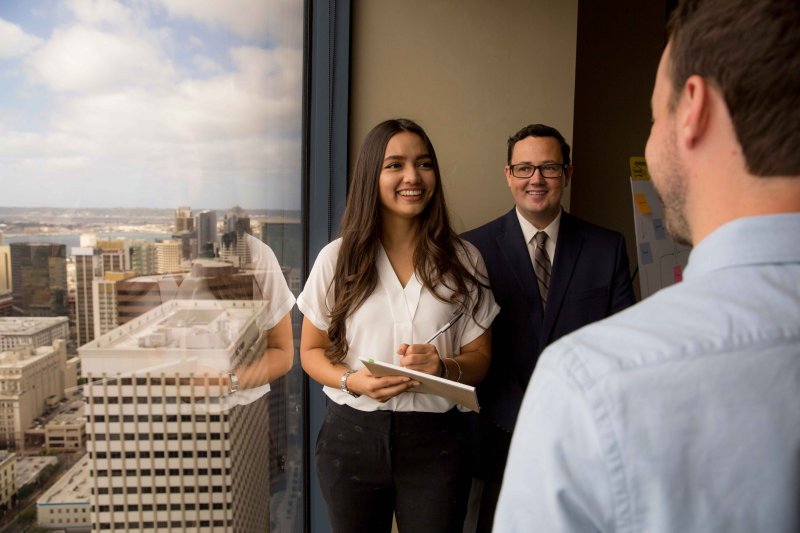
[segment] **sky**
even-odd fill
[[[301,197],[301,144],[303,0],[1,0],[0,5],[0,207],[159,207],[226,208],[237,205],[247,209],[299,209]]]

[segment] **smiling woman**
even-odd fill
[[[409,132],[401,132],[390,139],[386,147],[386,154],[379,178],[379,188],[382,223],[387,224],[396,219],[412,219],[422,212],[433,194],[436,181],[432,158],[425,143],[417,134]]]
[[[342,236],[321,249],[297,303],[304,316],[300,350],[303,368],[331,400],[316,445],[316,469],[333,531],[389,532],[394,514],[400,531],[427,532],[462,531],[470,482],[464,421],[453,402],[438,395],[414,392],[419,383],[401,375],[375,376],[361,362],[368,358],[474,385],[482,380],[489,366],[490,343],[488,327],[499,310],[486,284],[484,263],[475,248],[458,238],[450,225],[436,155],[430,139],[419,125],[403,118],[381,122],[367,134],[357,157],[342,223]],[[465,318],[439,336],[435,330],[461,311]]]
[[[0,368],[23,368],[19,396],[0,406],[0,438],[7,449],[87,452],[64,479],[40,497],[38,517],[41,526],[61,529],[88,524],[93,530],[258,531],[302,531],[306,526],[302,513],[303,475],[302,373],[296,365],[292,308],[301,286],[303,258],[302,165],[304,34],[304,0],[233,0],[225,2],[182,2],[171,0],[13,0],[0,2],[0,118],[0,151],[4,177],[0,213],[0,227],[12,242],[4,246],[0,235],[0,304],[8,300],[15,318],[0,318],[0,338],[23,326],[35,346],[0,355]],[[54,421],[41,432],[27,431],[40,415]],[[58,402],[63,398],[86,402],[82,411]],[[35,399],[25,391],[49,383]],[[69,327],[53,323],[53,316],[65,316]]]

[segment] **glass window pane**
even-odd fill
[[[0,395],[0,442],[0,504],[8,503],[4,472],[30,470],[52,482],[73,483],[77,494],[56,485],[40,496],[39,525],[56,529],[91,523],[95,529],[227,527],[234,531],[302,531],[302,375],[297,356],[300,315],[292,304],[300,290],[303,255],[301,162],[304,0],[233,0],[222,2],[183,2],[172,0],[9,0],[0,2],[0,152],[4,178],[0,216]],[[53,457],[40,465],[19,458],[42,450]],[[240,390],[231,393],[231,370]]]

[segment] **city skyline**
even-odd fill
[[[14,0],[0,3],[0,158],[4,168],[4,205],[15,207],[119,208],[238,205],[246,209],[299,209],[301,185],[302,3],[285,0],[262,2],[253,0],[219,3],[200,3],[171,0],[122,1],[110,0],[45,0],[34,3]]]

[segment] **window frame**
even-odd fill
[[[303,123],[304,138],[303,155],[303,202],[304,248],[303,283],[307,280],[309,271],[320,250],[337,235],[346,200],[348,163],[350,44],[351,0],[306,0],[305,11]],[[328,533],[330,529],[314,466],[314,443],[325,415],[326,399],[319,385],[304,374],[303,382],[304,413],[303,417],[304,475],[304,531],[315,533]]]

